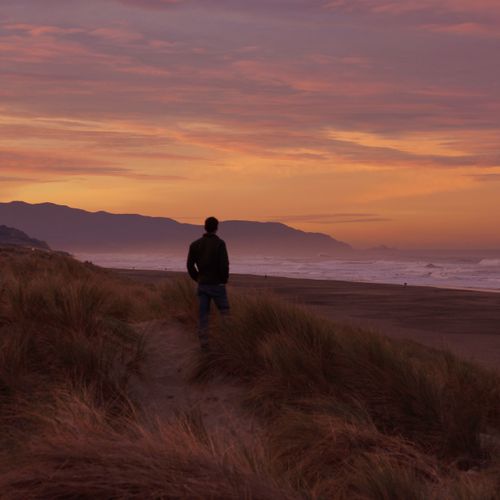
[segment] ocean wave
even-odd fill
[[[241,257],[236,255],[231,261],[231,273],[317,279],[400,284],[407,283],[411,285],[460,287],[471,288],[500,288],[500,259],[485,259],[467,263],[459,262],[455,259],[447,261],[441,260],[438,265],[422,260],[365,260],[283,259],[265,256]],[[88,260],[103,266],[142,269],[178,271],[185,271],[185,261],[183,257],[162,255],[129,254],[125,255],[102,254],[98,255],[76,255],[81,260]]]

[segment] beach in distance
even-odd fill
[[[473,290],[459,290],[433,287],[353,282],[333,280],[321,280],[235,274],[231,276],[230,286],[238,289],[263,290],[279,295],[290,302],[307,306],[318,314],[340,323],[367,328],[392,337],[412,340],[431,347],[448,349],[463,358],[474,360],[493,369],[500,368],[500,294],[494,292]],[[166,279],[175,279],[186,273],[152,270],[122,269],[115,272],[141,282],[156,283]]]
[[[419,251],[411,252],[384,250],[386,251],[356,251],[347,256],[330,256],[324,255],[292,257],[285,254],[278,256],[253,254],[245,255],[231,252],[231,273],[240,274],[321,280],[332,280],[402,285],[431,286],[444,288],[477,289],[493,291],[500,291],[500,250],[466,251]],[[82,261],[90,261],[102,267],[153,270],[184,271],[186,262],[185,255],[149,252],[135,253],[130,252],[90,253],[75,251],[75,256]]]

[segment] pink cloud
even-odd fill
[[[423,28],[436,32],[464,36],[475,36],[496,38],[500,38],[500,31],[495,27],[484,24],[473,22],[462,22],[464,23],[448,24],[436,24],[424,25]]]
[[[180,4],[186,0],[114,0],[123,5],[128,6],[138,7],[148,9],[160,9],[173,6],[173,5]]]
[[[3,29],[10,31],[24,32],[28,34],[33,37],[36,37],[46,35],[65,35],[79,33],[83,32],[84,30],[80,28],[63,28],[56,26],[44,25],[26,24],[21,23],[17,24],[4,24]]]
[[[481,14],[494,13],[500,13],[500,6],[497,0],[477,0],[472,2],[469,0],[332,0],[324,3],[325,8],[336,10],[350,10],[348,11],[361,10],[383,14],[400,15],[414,12],[433,11],[437,14],[443,11],[454,12],[483,13]]]
[[[43,61],[58,59],[62,57],[69,56],[88,55],[88,50],[77,43],[69,41],[61,44],[56,36],[53,36],[58,32],[46,27],[40,30],[33,27],[25,28],[20,29],[21,34],[12,34],[0,37],[0,52],[5,60],[17,62],[36,63]]]
[[[390,91],[394,88],[391,83],[379,81],[364,81],[360,79],[353,81],[352,74],[346,75],[338,71],[338,64],[343,65],[365,67],[367,62],[360,58],[341,58],[335,61],[329,61],[334,64],[317,65],[314,72],[308,71],[306,67],[295,61],[263,61],[246,59],[235,61],[232,66],[247,79],[279,86],[283,85],[297,91],[329,93],[342,93],[348,91],[350,95],[372,95]]]
[[[103,27],[90,31],[90,35],[100,38],[114,42],[122,43],[123,42],[135,42],[143,39],[143,35],[135,31],[122,27]]]
[[[2,95],[10,108],[26,110],[36,116],[70,116],[100,121],[121,119],[140,129],[143,123],[159,124],[171,137],[143,137],[140,133],[118,134],[101,131],[55,131],[47,124],[33,132],[69,144],[75,141],[100,151],[107,146],[118,155],[160,155],[177,160],[207,158],[228,152],[271,158],[281,161],[351,162],[409,166],[462,166],[487,165],[495,155],[469,154],[470,144],[457,159],[411,155],[386,148],[363,148],[358,145],[325,140],[320,134],[326,127],[384,133],[418,130],[498,129],[499,98],[495,84],[500,74],[487,60],[493,52],[476,50],[474,37],[467,36],[460,55],[450,41],[447,30],[463,34],[479,33],[484,25],[478,22],[461,23],[450,19],[443,23],[441,10],[433,11],[426,29],[436,33],[424,39],[421,33],[406,29],[408,22],[421,29],[421,19],[410,16],[386,29],[386,15],[395,18],[437,5],[450,8],[451,3],[427,0],[394,2],[351,1],[330,3],[330,8],[342,11],[342,23],[334,24],[338,14],[321,21],[294,17],[287,11],[275,16],[283,2],[216,2],[207,0],[209,4],[273,14],[256,24],[252,16],[226,16],[222,8],[213,23],[205,23],[201,3],[192,0],[175,10],[132,12],[110,1],[108,5],[118,23],[96,17],[76,26],[71,23],[83,16],[40,25],[21,16],[0,31]],[[325,1],[291,1],[292,6],[308,12],[322,11]],[[187,130],[183,124],[194,121],[215,124],[216,133]],[[172,144],[201,149],[188,155],[167,151]],[[137,6],[173,6],[172,2],[128,1]],[[28,131],[25,126],[9,128],[19,134]],[[469,72],[462,72],[463,58],[467,57]],[[481,57],[470,59],[469,53],[481,53]],[[350,29],[341,29],[345,20]]]

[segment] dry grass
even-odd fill
[[[497,460],[481,443],[482,432],[500,436],[500,380],[497,374],[443,352],[426,348],[413,343],[395,341],[376,334],[331,323],[272,297],[253,294],[245,297],[233,297],[232,318],[217,325],[212,332],[213,353],[208,357],[201,358],[194,376],[198,380],[208,380],[214,374],[236,379],[247,385],[248,394],[247,407],[260,416],[269,433],[269,446],[286,472],[309,492],[319,491],[319,497],[360,498],[428,498],[439,490],[444,498],[453,498],[450,488],[471,489],[462,478],[462,471],[476,471],[478,488],[495,498],[499,484],[489,478]],[[190,287],[188,283],[179,283],[180,288]],[[445,492],[443,484],[451,485]]]
[[[1,464],[0,487],[3,499],[66,499],[70,498],[106,499],[119,498],[136,499],[163,498],[266,499],[295,498],[292,491],[285,493],[284,487],[257,465],[268,461],[256,455],[248,456],[237,449],[220,449],[215,441],[211,440],[192,418],[180,417],[178,421],[170,423],[159,423],[147,428],[131,418],[118,418],[110,422],[105,412],[98,409],[83,395],[61,394],[35,437],[27,442],[13,461],[9,458]]]
[[[78,263],[71,258],[44,253],[33,255],[27,252],[17,255],[12,252],[0,256],[4,258],[2,269],[5,277],[0,286],[0,390],[6,399],[3,406],[10,398],[14,401],[32,394],[46,394],[54,384],[69,383],[75,386],[92,386],[103,401],[110,399],[118,400],[125,390],[129,377],[138,370],[143,354],[143,338],[129,323],[135,313],[131,297],[118,290],[119,285],[107,277],[106,273]]]
[[[199,383],[221,375],[245,386],[247,411],[258,417],[265,432],[264,440],[256,439],[251,448],[235,445],[228,448],[217,435],[209,435],[199,414],[182,415],[174,422],[150,422],[129,396],[128,381],[141,371],[145,351],[138,323],[163,316],[180,322],[194,332],[197,306],[193,285],[187,279],[152,287],[118,279],[106,271],[53,253],[5,250],[0,252],[0,417],[1,421],[0,488],[2,499],[130,498],[249,498],[494,500],[500,498],[500,457],[494,446],[500,434],[500,384],[498,375],[442,352],[324,321],[297,307],[263,295],[232,296],[232,314],[228,321],[213,322],[211,355],[199,358],[192,378]]]

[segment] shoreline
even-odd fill
[[[427,284],[428,285],[416,284],[418,285],[408,283],[407,285],[376,281],[348,280],[338,280],[330,278],[323,278],[299,276],[287,276],[272,274],[265,275],[261,274],[239,273],[231,273],[231,277],[246,277],[266,279],[304,280],[314,282],[331,282],[352,284],[391,286],[403,288],[430,288],[443,290],[466,291],[486,293],[500,294],[500,288],[465,287]],[[120,268],[108,267],[103,268],[121,273],[133,272],[134,273],[165,273],[166,276],[174,275],[187,276],[187,271],[181,270],[157,269],[143,269],[135,267]]]
[[[289,302],[304,306],[317,314],[335,322],[371,330],[396,338],[415,341],[431,347],[448,349],[462,358],[476,361],[490,368],[500,369],[500,296],[498,291],[441,288],[441,287],[402,285],[282,277],[241,274],[232,274],[228,285],[230,294],[231,289],[273,293]],[[184,272],[107,268],[113,272],[126,278],[146,283],[160,283],[165,280],[174,279],[188,275]]]
[[[350,260],[312,261],[308,259],[282,259],[249,257],[245,260],[242,256],[232,259],[231,274],[238,274],[298,279],[386,284],[432,287],[463,290],[473,290],[500,293],[500,258],[490,259],[481,259],[476,262],[452,260],[444,262],[423,258],[413,261],[398,260],[393,262],[389,260]],[[128,254],[76,254],[77,259],[91,261],[102,267],[158,271],[185,272],[185,258],[177,256],[142,255]]]

